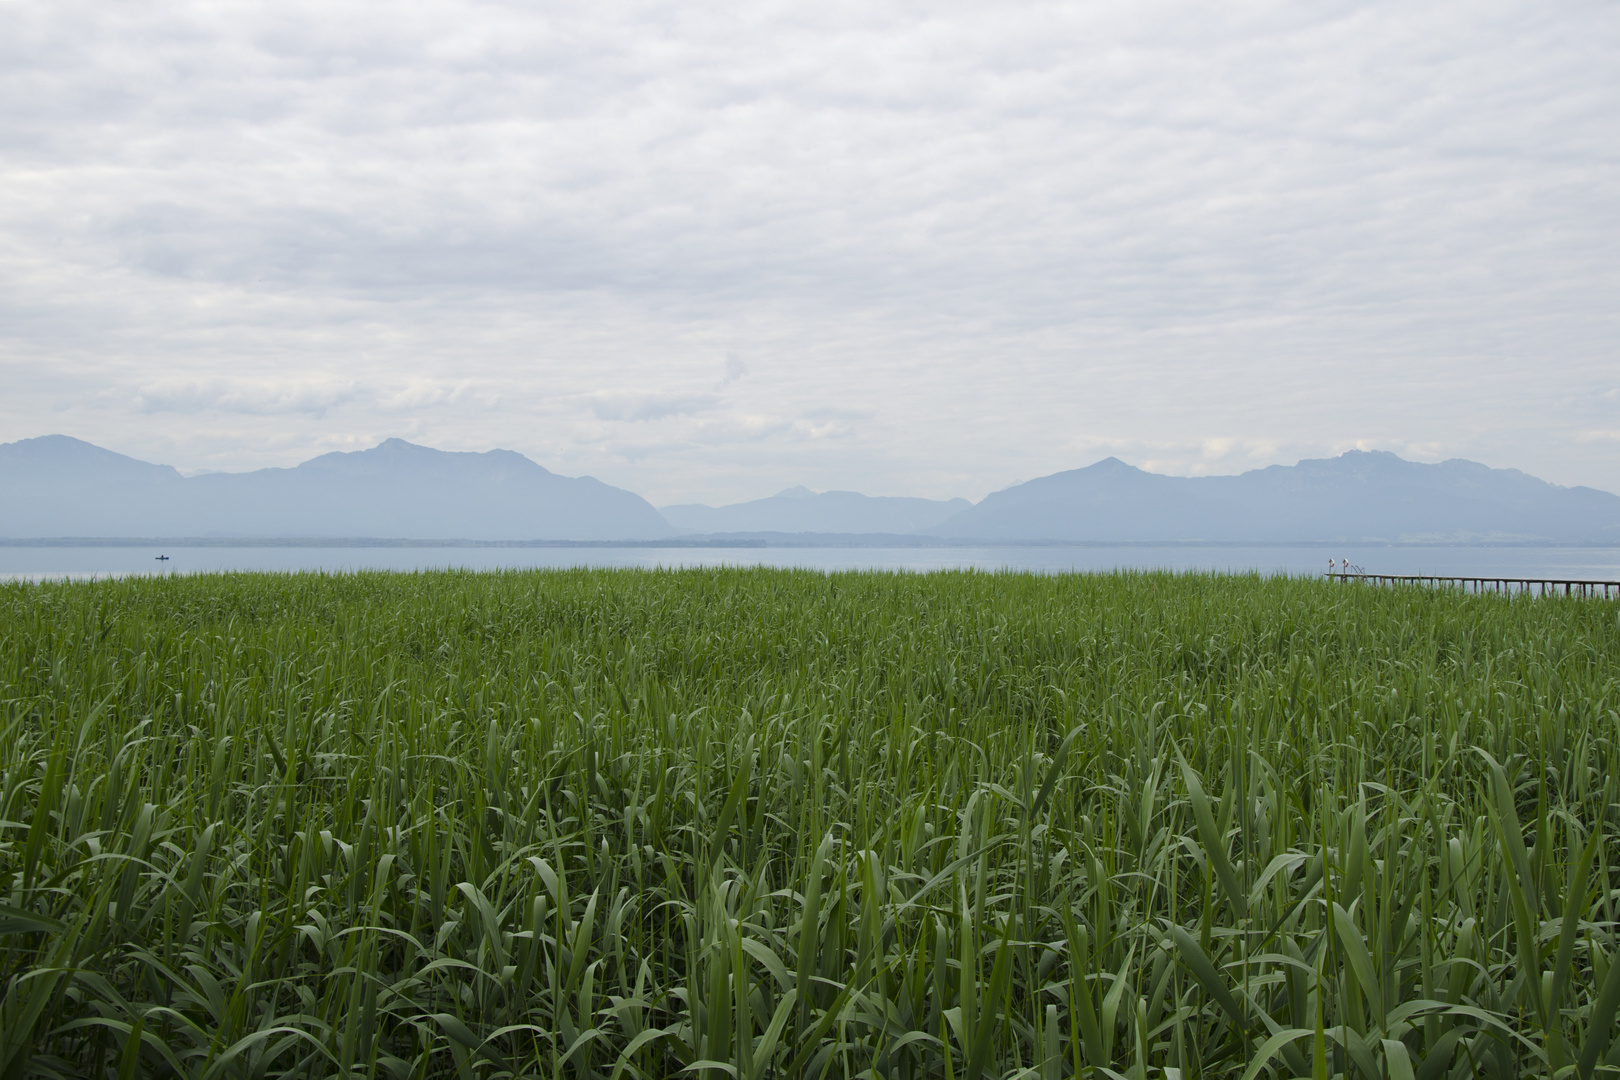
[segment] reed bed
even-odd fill
[[[1620,604],[1216,575],[833,574],[733,569],[188,577],[0,586],[0,1076],[231,1077],[925,1078],[1588,1077],[1618,1074]]]

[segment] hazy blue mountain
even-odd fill
[[[993,540],[1170,541],[1454,541],[1505,540],[1620,541],[1620,496],[1585,487],[1563,488],[1514,471],[1457,459],[1434,465],[1410,462],[1390,453],[1352,451],[1332,459],[1304,460],[1293,466],[1273,466],[1233,476],[1186,478],[1150,474],[1111,457],[1085,468],[1050,475],[993,494],[929,531],[940,536]]]
[[[905,497],[873,497],[846,491],[829,491],[818,494],[796,486],[764,499],[718,507],[694,503],[662,507],[663,516],[676,528],[692,533],[790,533],[905,534],[922,533],[972,505],[962,498],[945,501]]]
[[[479,453],[444,452],[392,438],[366,451],[329,453],[292,468],[182,477],[172,468],[144,463],[66,436],[51,436],[0,445],[0,535],[11,537],[367,537],[405,539],[652,539],[675,532],[642,497],[592,479],[557,476],[517,452],[501,450]]]
[[[181,499],[186,481],[173,467],[146,463],[67,436],[51,435],[0,445],[0,535],[11,538],[53,536],[149,536],[167,533],[165,528]],[[115,523],[118,531],[107,531]]]

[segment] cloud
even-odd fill
[[[261,416],[300,413],[318,417],[334,406],[353,399],[358,391],[352,383],[328,382],[214,380],[207,382],[168,381],[144,384],[135,391],[133,402],[135,409],[144,414],[169,413],[187,414],[210,413],[236,413]]]
[[[213,414],[238,414],[254,416],[305,414],[319,418],[337,406],[359,404],[384,414],[415,413],[452,406],[468,404],[487,409],[497,406],[502,391],[465,380],[453,382],[419,379],[391,387],[366,387],[346,380],[292,378],[288,379],[216,379],[201,381],[171,380],[142,383],[133,391],[133,404],[140,413]],[[339,442],[353,441],[340,436]]]
[[[396,389],[376,393],[377,408],[390,412],[412,412],[464,403],[472,403],[487,409],[495,408],[503,395],[500,389],[481,385],[471,380],[446,381],[442,380],[416,379]]]
[[[599,419],[613,421],[651,421],[705,412],[715,407],[720,400],[714,395],[657,392],[653,393],[606,393],[591,396],[588,400],[591,411]]]

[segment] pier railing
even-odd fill
[[[1352,581],[1365,581],[1377,584],[1410,583],[1457,587],[1469,592],[1533,593],[1537,595],[1558,595],[1607,598],[1620,596],[1620,581],[1537,578],[1517,578],[1482,576],[1461,577],[1428,575],[1401,575],[1343,572],[1328,572],[1329,580]]]

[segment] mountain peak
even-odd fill
[[[69,476],[95,476],[110,482],[113,477],[147,476],[166,480],[179,478],[179,473],[170,466],[152,464],[67,435],[51,434],[0,445],[0,468],[39,481],[65,480]]]
[[[785,489],[777,493],[773,498],[784,499],[810,499],[816,497],[816,493],[801,485],[797,485]]]
[[[0,449],[39,458],[51,457],[60,459],[67,458],[110,460],[117,459],[132,461],[137,460],[74,437],[60,434],[49,434],[0,445]]]
[[[328,452],[300,464],[296,469],[329,472],[360,472],[378,475],[414,475],[426,471],[464,475],[481,475],[528,473],[554,475],[527,456],[511,450],[497,449],[482,452],[470,451],[448,451],[413,443],[399,437],[390,437],[372,447],[360,450]]]

